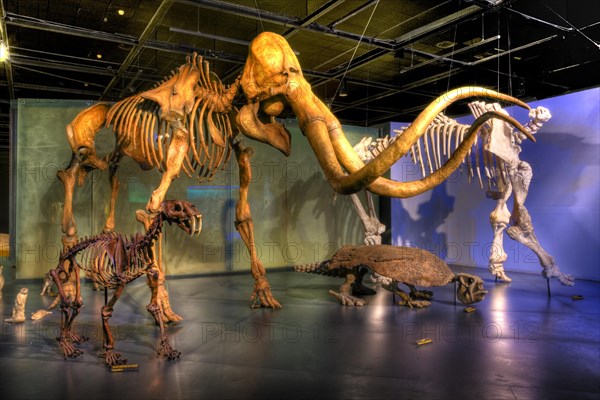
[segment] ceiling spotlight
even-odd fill
[[[96,55],[97,59],[101,59],[103,57],[101,53],[99,51]]]
[[[456,44],[455,42],[451,41],[444,40],[439,42],[438,42],[434,45],[437,47],[441,49],[446,49],[454,47]]]
[[[123,16],[125,14],[125,10],[121,9],[120,9],[117,11],[118,15]]]
[[[338,94],[339,97],[347,97],[348,95],[347,88],[347,84],[345,80],[343,80],[340,88]]]

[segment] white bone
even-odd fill
[[[480,168],[479,157],[478,134],[473,145],[473,150],[475,154],[475,161],[476,165],[475,166],[480,186],[483,190],[483,186]]]
[[[415,145],[413,144],[410,149],[411,157],[412,162],[415,164],[417,163],[415,151]]]
[[[432,150],[433,162],[434,167],[435,165],[435,170],[439,169],[437,154],[436,134],[435,132],[439,125],[430,125],[430,126],[427,130],[428,135],[430,140]]]
[[[423,142],[424,146],[430,173],[433,172],[433,168],[431,160],[429,148],[429,144],[427,138],[428,135],[426,134],[429,132],[426,132],[422,137]],[[426,130],[429,131],[429,128]]]
[[[418,141],[416,143],[418,152],[417,154],[421,170],[422,176],[423,177],[425,177],[426,176],[424,163],[423,157],[420,140],[416,140]]]
[[[442,143],[444,159],[444,163],[446,162],[449,157],[449,153],[448,144],[450,140],[450,136],[453,128],[455,124],[452,122],[450,123],[444,124],[444,128],[442,132]]]
[[[437,155],[437,159],[438,169],[440,168],[442,164],[441,155],[441,138],[440,133],[443,126],[442,124],[441,124],[436,127],[435,133],[436,143]]]

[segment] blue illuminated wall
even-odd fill
[[[536,235],[542,247],[552,256],[563,272],[573,274],[576,278],[600,280],[600,88],[530,103],[532,107],[541,105],[550,109],[552,117],[536,135],[537,143],[523,142],[520,159],[531,163],[534,175],[525,204],[531,215]],[[487,268],[489,252],[493,236],[489,221],[489,214],[496,203],[487,197],[477,182],[468,183],[465,173],[456,172],[444,183],[431,191],[410,199],[392,199],[392,239],[394,244],[417,245],[432,251],[454,264]],[[538,273],[542,270],[537,258],[528,248],[513,241],[505,233],[504,242],[508,259],[505,264],[505,270]],[[403,159],[392,168],[392,177],[397,180],[412,180],[420,178],[420,174],[408,159]],[[527,121],[527,110],[511,107],[508,112],[520,121]],[[468,116],[457,119],[463,123],[472,123],[473,117]],[[407,124],[396,123],[391,126],[391,130]]]

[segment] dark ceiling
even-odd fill
[[[261,31],[274,31],[288,39],[317,95],[328,104],[343,123],[368,126],[388,121],[410,121],[427,104],[444,91],[463,85],[479,85],[499,90],[529,101],[600,85],[600,2],[585,0],[462,0],[433,1],[429,0],[248,0],[242,1],[190,0],[1,0],[0,39],[9,41],[10,59],[0,70],[0,147],[8,148],[8,119],[9,99],[28,98],[64,98],[115,100],[146,89],[185,61],[185,55],[195,51],[210,59],[210,67],[226,83],[231,83],[241,70],[247,53],[247,44]],[[448,113],[466,113],[457,106]],[[342,87],[348,95],[341,98]]]

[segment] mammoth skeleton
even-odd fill
[[[455,101],[477,96],[483,96],[529,108],[526,104],[515,98],[480,87],[466,87],[453,90],[441,96],[425,108],[403,135],[403,139],[395,142],[367,165],[362,162],[346,138],[338,120],[315,94],[303,75],[298,59],[285,39],[276,33],[265,32],[258,35],[250,44],[248,57],[241,76],[226,89],[208,69],[208,63],[195,55],[168,79],[151,90],[123,100],[112,106],[97,104],[81,112],[66,131],[74,155],[68,168],[58,174],[65,186],[66,196],[62,225],[65,246],[74,241],[76,228],[72,213],[72,197],[75,183],[81,183],[89,170],[109,168],[112,191],[109,216],[104,230],[111,230],[114,226],[114,209],[118,184],[116,173],[119,161],[125,156],[131,157],[144,169],[157,168],[163,172],[160,184],[152,193],[146,207],[147,213],[157,212],[172,181],[182,170],[190,175],[197,171],[201,179],[210,179],[233,152],[239,165],[240,181],[239,200],[236,207],[236,226],[250,253],[254,287],[251,298],[268,307],[282,307],[272,294],[265,270],[256,252],[252,218],[247,198],[251,172],[250,158],[252,151],[241,142],[242,135],[272,146],[288,156],[291,149],[290,133],[274,119],[288,107],[297,118],[301,130],[308,140],[329,183],[337,193],[350,194],[365,189],[382,196],[409,197],[429,190],[445,180],[460,164],[476,137],[477,130],[490,118],[499,118],[512,124],[532,140],[532,136],[514,119],[497,111],[488,111],[482,114],[465,134],[463,141],[440,169],[420,180],[412,182],[396,182],[381,177],[419,138],[436,115]],[[112,126],[116,136],[116,147],[108,157],[101,159],[96,156],[93,143],[94,135],[104,126]],[[162,306],[170,321],[181,318],[169,309],[167,292],[160,286]],[[232,104],[240,88],[248,102],[238,110]]]

